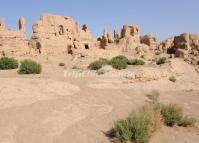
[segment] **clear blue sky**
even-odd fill
[[[111,33],[113,29],[120,29],[123,24],[136,24],[140,25],[142,34],[151,34],[157,36],[159,40],[162,40],[173,35],[176,35],[184,32],[188,32],[199,33],[199,0],[1,0],[0,9],[0,17],[4,19],[7,27],[17,29],[18,18],[21,16],[25,17],[27,21],[27,31],[28,35],[31,35],[32,30],[31,28],[33,23],[38,20],[41,13],[47,13],[59,14],[69,16],[79,22],[79,24],[87,24],[91,32],[95,37],[100,36],[105,26]]]

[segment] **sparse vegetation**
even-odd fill
[[[40,74],[42,70],[42,68],[40,64],[32,60],[28,59],[27,59],[23,61],[22,60],[19,71],[17,72],[20,74]]]
[[[129,60],[128,61],[128,65],[144,65],[145,63],[143,60],[139,59],[131,59]]]
[[[18,61],[13,58],[3,57],[0,59],[0,70],[16,69],[18,68]]]
[[[93,62],[89,65],[89,69],[94,70],[98,70],[102,68],[102,63],[99,61],[95,61]]]
[[[174,104],[169,104],[171,105],[162,105],[161,110],[161,114],[163,118],[165,124],[169,126],[173,126],[175,125],[187,127],[187,126],[191,126],[195,124],[197,120],[196,119],[192,117],[184,116],[183,110],[182,107],[179,106]]]
[[[156,61],[157,66],[158,65],[165,64],[166,62],[166,58],[164,57],[160,58]]]
[[[184,117],[178,121],[178,125],[181,126],[185,127],[194,125],[195,124],[197,120],[195,118],[184,116],[186,117]]]
[[[172,82],[176,82],[177,80],[175,76],[171,76],[170,78],[169,76],[169,80]]]
[[[103,64],[101,65],[106,65],[110,64],[110,61],[108,59],[104,58],[100,58],[99,61]]]
[[[91,63],[88,68],[92,70],[99,70],[100,69],[105,65],[109,64],[111,62],[109,60],[104,58],[100,58],[100,59]]]
[[[121,70],[121,69],[125,69],[128,65],[127,62],[128,64],[128,59],[124,56],[120,55],[120,56],[113,57],[110,62],[113,67],[113,68]]]
[[[194,125],[196,123],[196,119],[195,118],[191,118],[183,115],[183,111],[182,108],[174,104],[166,105],[159,103],[159,96],[160,96],[159,92],[154,90],[149,94],[147,96],[151,101],[140,108],[136,110],[124,120],[121,120],[115,123],[112,132],[113,130],[113,136],[114,136],[116,140],[118,140],[123,143],[124,142],[133,141],[131,142],[142,143],[148,143],[152,134],[156,131],[161,127],[163,123],[168,126],[172,126],[176,125],[185,127]]]
[[[166,125],[171,126],[177,125],[179,121],[183,118],[183,112],[182,108],[176,105],[171,104],[169,105],[162,105],[161,110],[161,115],[163,116],[164,122]]]
[[[153,132],[154,132],[162,125],[160,113],[158,110],[154,110],[153,106],[147,104],[133,112],[127,119],[116,122],[113,131],[114,131],[114,135],[119,141],[123,142],[130,141],[134,141],[140,143],[147,143],[149,140]]]
[[[121,70],[122,69],[128,68],[126,67],[129,65],[143,65],[146,63],[143,60],[139,59],[134,59],[128,60],[128,58],[122,55],[114,57],[110,60],[104,58],[100,58],[100,59],[91,63],[88,68],[92,70],[97,70],[101,69],[104,65],[112,65],[113,68]]]
[[[59,63],[59,66],[63,66],[62,67],[66,65],[63,63]]]

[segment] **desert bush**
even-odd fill
[[[108,59],[104,58],[100,58],[99,61],[103,64],[101,65],[106,65],[110,64],[110,61]]]
[[[100,69],[105,65],[109,64],[111,62],[109,60],[104,58],[100,58],[100,59],[95,61],[90,64],[88,68],[92,70],[99,70]]]
[[[158,91],[154,90],[149,94],[147,96],[152,102],[146,104],[140,108],[137,109],[130,115],[125,119],[119,121],[115,123],[112,131],[113,131],[111,135],[121,142],[126,142],[131,141],[137,143],[148,143],[152,134],[156,131],[162,126],[162,125],[164,121],[165,125],[172,126],[176,125],[185,127],[194,125],[196,123],[196,119],[195,118],[191,118],[183,115],[183,111],[182,108],[174,104],[166,105],[159,103],[159,97],[160,95]]]
[[[121,60],[117,59],[113,61],[112,60],[112,64],[111,62],[113,68],[120,70],[123,69],[127,68],[127,66],[128,66],[126,62],[125,62]]]
[[[126,56],[120,55],[115,57],[114,57],[110,60],[112,61],[117,60],[121,60],[126,62],[127,63],[128,62],[128,58]]]
[[[189,126],[193,126],[196,122],[197,120],[195,118],[191,117],[184,116],[186,117],[181,118],[178,122],[177,124],[180,126],[186,127]]]
[[[116,122],[113,131],[114,129],[114,135],[116,138],[117,139],[121,141],[121,142],[130,141],[132,140],[138,143],[147,143],[149,140],[153,132],[154,132],[161,126],[162,122],[160,113],[158,110],[154,110],[153,106],[147,104],[140,108],[139,108],[130,115],[127,119]]]
[[[128,118],[124,120],[121,120],[115,123],[113,131],[114,131],[114,135],[118,140],[122,142],[131,140],[133,132],[132,134],[132,127],[131,120],[132,119]]]
[[[197,61],[197,65],[199,65],[199,61]]]
[[[89,65],[89,69],[94,70],[98,70],[102,68],[102,63],[99,61],[95,61],[93,62]]]
[[[0,70],[16,69],[18,68],[18,61],[13,58],[3,57],[0,59]]]
[[[65,64],[63,63],[59,63],[59,66],[65,66]]]
[[[17,72],[20,74],[40,74],[42,70],[42,68],[40,64],[32,60],[28,59],[27,59],[23,61],[22,60],[19,71]]]
[[[173,76],[169,77],[169,80],[172,82],[176,82],[178,80],[174,77],[176,76]]]
[[[166,60],[166,58],[164,57],[160,58],[156,61],[157,66],[158,65],[165,64]]]
[[[138,59],[132,59],[128,60],[127,64],[128,62],[128,65],[144,65],[146,63],[142,60]]]
[[[183,117],[183,112],[182,108],[176,105],[171,104],[169,105],[162,105],[161,110],[161,114],[163,118],[165,124],[169,126],[173,126],[178,124],[178,123]]]
[[[121,55],[122,56],[117,56],[112,58],[110,62],[113,68],[121,70],[122,69],[124,69],[129,65],[127,64],[128,60],[126,57]]]

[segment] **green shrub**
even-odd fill
[[[196,123],[196,119],[195,118],[184,116],[186,117],[184,117],[178,121],[178,125],[180,126],[187,127],[188,126],[192,126]]]
[[[3,56],[0,60],[0,70],[16,69],[18,68],[18,61],[12,58],[4,57]]]
[[[95,61],[93,62],[89,65],[89,69],[94,70],[98,70],[102,68],[102,63],[99,61]]]
[[[91,63],[88,68],[92,70],[98,70],[102,68],[104,64],[105,65],[106,65],[110,63],[110,61],[109,60],[104,58],[100,58],[100,59]]]
[[[114,57],[110,60],[112,61],[117,60],[121,60],[126,62],[127,63],[128,62],[128,58],[122,55],[120,55],[115,57]]]
[[[196,119],[187,117],[183,115],[183,111],[182,108],[176,105],[166,105],[159,103],[159,92],[154,90],[149,94],[147,95],[152,102],[148,104],[146,104],[140,108],[137,109],[130,115],[125,119],[119,121],[115,123],[112,131],[111,137],[114,137],[121,142],[127,142],[131,141],[137,143],[148,143],[152,134],[156,131],[162,126],[162,124],[163,120],[166,125],[171,126],[177,125],[186,127],[187,126],[191,126],[195,124],[196,123]]]
[[[169,104],[171,105],[163,105],[161,108],[161,114],[163,118],[165,124],[169,126],[172,126],[177,125],[179,121],[183,118],[183,113],[182,108],[176,105]]]
[[[160,58],[156,61],[157,66],[158,65],[165,64],[166,60],[166,58],[164,57]]]
[[[139,108],[130,115],[127,119],[123,120],[121,120],[115,123],[113,131],[114,131],[114,137],[122,142],[130,141],[132,140],[136,142],[137,143],[145,143],[149,142],[149,140],[153,132],[154,132],[160,127],[162,122],[160,112],[154,109],[151,105],[147,104],[140,108]]]
[[[65,64],[63,63],[59,63],[59,66],[65,66]]]
[[[128,63],[128,59],[124,56],[120,55],[122,56],[117,56],[112,58],[110,62],[113,68],[121,70],[122,69],[123,69],[127,68],[128,64],[126,63]]]
[[[133,128],[133,133],[132,140],[134,140],[138,143],[148,143],[152,134],[152,132],[150,132],[150,127],[147,121],[148,120],[146,120],[143,118],[138,117],[134,117],[130,120],[132,120],[133,127],[132,130]]]
[[[120,70],[123,69],[127,68],[128,64],[127,66],[127,63],[121,60],[117,59],[117,60],[112,61],[112,63],[111,63],[113,68]]]
[[[108,59],[104,58],[100,58],[99,61],[103,64],[101,65],[106,65],[110,64],[110,61]]]
[[[128,65],[144,65],[146,63],[142,60],[138,59],[131,59],[129,60],[128,61]]]
[[[132,130],[133,126],[132,128],[133,125],[131,124],[131,120],[132,119],[128,118],[125,120],[121,120],[115,123],[114,128],[114,135],[118,140],[122,142],[131,140],[131,139],[133,135]]]
[[[22,60],[19,71],[17,72],[20,74],[40,74],[42,70],[42,68],[40,64],[36,62],[29,59],[27,59],[23,61]]]
[[[172,82],[176,82],[178,80],[174,77],[176,76],[172,76],[168,79]]]

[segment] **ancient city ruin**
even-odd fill
[[[199,55],[199,35],[188,33],[183,34],[179,36],[175,36],[164,41],[160,43],[157,42],[157,38],[151,35],[140,35],[140,27],[136,25],[124,25],[121,31],[119,32],[115,30],[113,32],[113,38],[105,29],[101,38],[95,39],[91,34],[87,25],[83,25],[82,27],[75,21],[69,17],[49,14],[42,14],[39,20],[33,24],[32,28],[33,32],[30,39],[27,38],[26,34],[26,21],[23,17],[19,19],[19,29],[15,31],[7,28],[3,20],[0,21],[0,52],[1,56],[12,56],[35,55],[55,55],[64,54],[65,56],[70,55],[80,55],[92,49],[96,49],[113,50],[117,51],[121,53],[130,53],[134,56],[143,56],[147,59],[151,59],[155,53],[164,53],[173,54],[177,57],[181,57],[185,59],[188,63],[194,64],[198,61]],[[168,53],[168,49],[172,47],[176,47],[176,50],[172,53]]]
[[[40,18],[32,24],[32,35],[27,35],[27,20],[23,17],[19,18],[17,31],[6,27],[6,20],[0,20],[0,131],[0,143],[198,143],[199,139],[199,109],[199,35],[191,33],[186,33],[176,36],[172,36],[163,41],[159,41],[158,38],[151,33],[141,34],[141,26],[134,24],[124,24],[121,28],[110,31],[106,29],[101,29],[102,33],[99,37],[94,37],[89,30],[89,25],[85,24],[81,25],[70,17],[45,13],[40,16]]]

